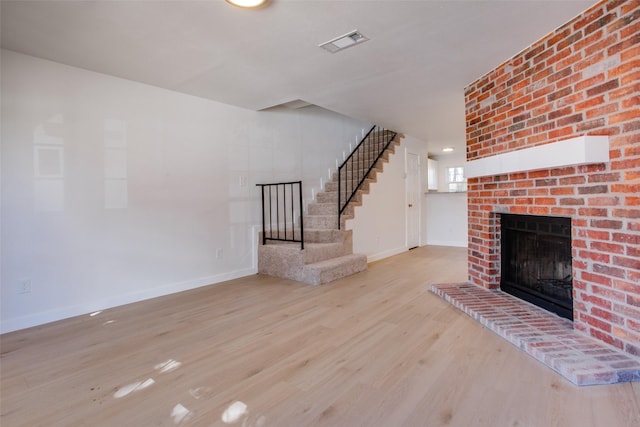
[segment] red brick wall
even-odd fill
[[[582,135],[610,135],[610,162],[468,179],[469,225],[469,278],[472,283],[491,288],[499,286],[500,272],[499,235],[499,212],[572,217],[573,236],[574,306],[574,327],[632,354],[640,355],[640,0],[612,0],[601,2],[466,87],[467,160],[471,160]]]

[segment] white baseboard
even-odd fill
[[[404,246],[402,247],[396,248],[377,253],[369,255],[367,255],[367,262],[372,262],[390,257],[407,251],[408,247]]]
[[[164,286],[107,298],[87,304],[64,307],[7,320],[0,323],[0,333],[5,333],[40,325],[68,318],[73,317],[132,303],[185,291],[247,276],[257,274],[257,268],[252,267],[246,269],[238,270],[211,276],[170,284]]]
[[[438,246],[442,246],[463,247],[467,247],[469,242],[465,241],[458,241],[438,240],[427,240],[427,245]]]
[[[258,234],[261,226],[254,224],[251,228],[250,242],[252,258],[251,267],[227,272],[215,275],[197,278],[181,282],[168,284],[136,292],[108,297],[100,300],[78,305],[63,307],[6,320],[0,322],[0,333],[5,333],[40,325],[68,318],[87,314],[127,304],[172,294],[256,274],[258,271],[257,262]]]

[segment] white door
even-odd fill
[[[412,249],[420,245],[420,202],[421,198],[420,189],[420,158],[417,154],[406,152],[406,195],[407,205],[406,210],[407,214],[406,216],[407,220],[406,239],[408,248]]]

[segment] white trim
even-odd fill
[[[87,304],[71,306],[32,314],[16,318],[8,319],[0,323],[0,333],[5,333],[40,325],[68,318],[82,315],[123,305],[194,289],[256,274],[258,273],[257,258],[259,239],[258,234],[262,226],[254,224],[251,228],[251,241],[252,263],[251,267],[219,274],[166,285],[127,294],[106,298],[100,301]]]
[[[368,263],[380,260],[408,251],[408,247],[404,246],[405,247],[396,248],[388,250],[383,251],[375,254],[369,255],[367,255],[367,261]]]
[[[202,287],[255,274],[258,270],[253,267],[212,276],[204,277],[184,282],[175,283],[138,292],[120,295],[84,305],[78,305],[61,308],[6,320],[0,324],[0,333],[5,333],[27,328],[64,319],[124,305]]]
[[[592,163],[603,163],[609,161],[609,136],[591,136],[585,135],[561,141],[509,152],[465,162],[465,176],[469,178],[498,175],[507,173],[537,170]]]
[[[404,181],[405,203],[405,244],[407,248],[411,246],[409,242],[410,237],[409,234],[409,222],[410,218],[409,209],[409,187],[409,175],[408,166],[409,155],[415,156],[417,159],[417,183],[418,187],[415,189],[417,200],[414,201],[418,211],[417,216],[417,247],[422,245],[422,200],[421,184],[422,180],[421,171],[421,161],[420,154],[410,151],[405,146],[404,153]]]
[[[427,239],[427,245],[432,246],[440,246],[461,247],[468,247],[468,242],[466,241],[441,240],[431,240]]]

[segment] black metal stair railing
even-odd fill
[[[347,207],[377,162],[396,136],[398,133],[374,125],[362,139],[358,145],[338,168],[338,227],[341,227],[341,217]]]
[[[261,188],[262,208],[262,244],[265,245],[267,240],[291,242],[299,242],[301,245],[301,249],[304,249],[304,241],[302,185],[302,181],[266,184],[255,184]]]

